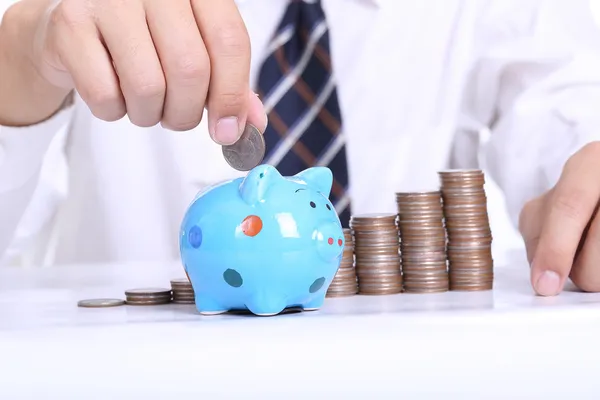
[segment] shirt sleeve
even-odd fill
[[[586,144],[600,139],[600,34],[592,16],[589,0],[575,0],[567,2],[521,0],[517,2],[497,2],[481,21],[486,28],[477,40],[477,55],[466,86],[461,124],[453,159],[460,159],[470,151],[480,156],[478,160],[466,160],[461,167],[471,167],[475,163],[484,168],[504,193],[507,208],[514,226],[518,227],[519,214],[524,204],[552,187],[557,181],[568,158]]]
[[[73,111],[73,104],[68,104],[50,118],[38,124],[25,127],[12,127],[0,126],[0,258],[6,255],[7,250],[13,241],[19,224],[32,199],[37,187],[44,158],[53,140],[61,130],[68,129]]]

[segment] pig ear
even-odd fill
[[[323,194],[325,197],[329,197],[332,187],[333,181],[333,177],[332,173],[330,169],[326,167],[311,167],[293,176],[305,182],[307,185],[312,187]]]
[[[272,184],[283,177],[281,175],[273,166],[267,165],[259,165],[249,172],[240,185],[240,194],[243,200],[248,204],[252,205],[263,200],[267,191]]]

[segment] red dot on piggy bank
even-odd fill
[[[242,230],[245,235],[253,237],[257,235],[262,229],[263,223],[259,216],[251,215],[244,219],[241,225]]]

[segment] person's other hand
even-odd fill
[[[34,63],[47,80],[57,86],[76,89],[96,117],[106,121],[115,121],[127,115],[134,125],[148,127],[161,123],[166,128],[179,131],[192,129],[200,123],[206,106],[211,137],[219,144],[232,144],[239,138],[247,121],[262,129],[267,123],[262,103],[249,87],[250,54],[249,37],[234,0],[85,0],[63,0],[54,2],[38,29]]]
[[[534,289],[539,295],[550,296],[560,293],[568,277],[581,290],[591,292],[600,292],[600,218],[596,214],[600,198],[600,142],[594,142],[587,145],[572,156],[565,165],[559,181],[551,190],[526,204],[520,214],[519,229],[525,243],[528,259],[531,264],[531,283]]]

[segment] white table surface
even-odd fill
[[[495,290],[475,293],[409,294],[328,299],[321,311],[266,317],[230,315],[200,316],[192,305],[130,306],[102,309],[77,308],[77,301],[84,298],[122,296],[126,288],[169,285],[169,279],[184,274],[178,265],[107,265],[0,271],[0,399],[149,399],[294,398],[435,399],[600,398],[600,294],[587,294],[568,291],[555,298],[534,297],[528,281],[528,268],[521,253],[515,254],[508,265],[497,265]]]

